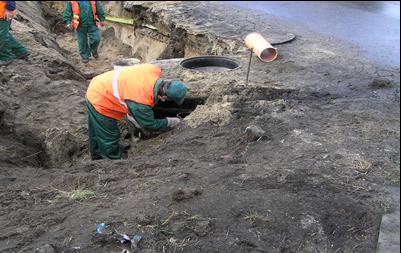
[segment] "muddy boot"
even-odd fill
[[[5,60],[7,61],[0,60],[0,66],[6,66],[12,63],[14,61],[12,60]]]
[[[99,57],[98,53],[93,53],[92,56],[96,59],[100,58]]]
[[[86,64],[87,63],[89,62],[89,59],[82,59],[82,62]]]

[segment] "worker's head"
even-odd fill
[[[176,80],[163,80],[161,84],[161,86],[159,90],[161,91],[158,96],[160,100],[164,102],[167,101],[173,101],[177,104],[180,105],[183,103],[188,89],[186,85],[180,81]]]

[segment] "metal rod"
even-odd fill
[[[246,79],[246,81],[245,85],[249,84],[248,83],[250,69],[253,52],[253,49],[250,49],[250,55],[248,67]]]

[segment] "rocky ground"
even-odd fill
[[[83,66],[79,60],[73,34],[64,32],[59,16],[49,12],[49,8],[62,10],[62,6],[51,2],[20,2],[18,19],[13,23],[13,34],[32,52],[29,61],[18,60],[0,70],[0,252],[48,252],[120,252],[125,249],[132,251],[128,242],[121,243],[111,236],[94,236],[96,224],[105,223],[107,231],[114,228],[123,233],[143,236],[135,252],[375,252],[382,215],[394,210],[386,186],[399,186],[400,161],[400,120],[399,69],[375,65],[359,57],[355,48],[337,41],[273,22],[268,23],[245,11],[229,10],[220,3],[198,2],[127,2],[122,3],[104,2],[105,8],[112,15],[126,15],[142,22],[129,28],[111,23],[102,31],[101,59]],[[112,62],[122,57],[133,56],[162,65],[165,77],[183,79],[191,88],[189,96],[208,98],[178,128],[150,139],[132,142],[122,124],[122,143],[129,143],[128,159],[119,161],[88,161],[87,149],[85,93],[88,82],[92,76],[112,68]],[[244,85],[248,55],[242,44],[243,35],[255,28],[278,43],[296,34],[296,40],[278,46],[279,58],[269,65],[253,58],[249,84]],[[226,54],[242,63],[240,69],[222,73],[204,73],[183,69],[178,65],[180,58],[203,54]],[[31,8],[43,14],[32,16]]]

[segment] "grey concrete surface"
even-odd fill
[[[383,215],[380,230],[379,238],[378,242],[377,253],[391,253],[400,252],[400,187],[392,187],[388,189],[394,201],[394,208],[395,210],[391,213]]]
[[[241,7],[254,10],[260,13],[264,13],[272,15],[284,21],[302,26],[312,31],[320,33],[355,44],[360,47],[361,54],[368,57],[378,63],[399,67],[400,63],[400,3],[396,1],[292,1],[240,1],[228,3]]]

